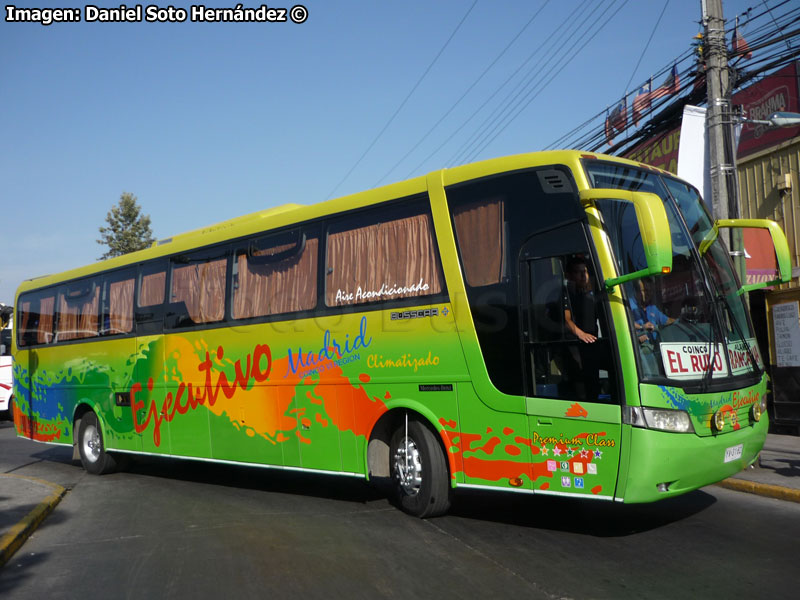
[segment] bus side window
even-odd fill
[[[328,232],[326,246],[326,275],[325,302],[327,306],[346,306],[435,295],[444,291],[444,279],[433,230],[432,218],[422,201],[399,208],[381,206],[368,213],[345,219],[332,225]]]
[[[58,295],[58,310],[56,316],[56,341],[60,342],[95,337],[99,335],[99,315],[101,286],[99,277],[95,277],[68,284],[60,288]]]
[[[120,272],[114,272],[105,276],[104,283],[103,318],[102,335],[114,335],[131,333],[133,329],[133,304],[136,269],[127,269]]]
[[[500,196],[455,206],[452,211],[453,221],[461,255],[466,282],[470,287],[480,287],[500,283],[507,277],[508,227],[505,214],[505,199]]]
[[[250,241],[236,251],[233,266],[233,276],[232,318],[243,319],[296,312],[315,309],[317,301],[317,283],[319,239],[317,232],[294,230],[273,233]]]
[[[171,268],[171,278],[166,327],[179,328],[222,321],[225,316],[225,298],[227,263],[227,255],[221,257],[218,249],[214,256],[209,256],[207,252],[180,256],[173,258]]]
[[[27,346],[52,343],[53,335],[55,296],[53,290],[22,295],[20,302],[20,310],[18,331],[20,347]]]
[[[143,264],[140,268],[134,314],[137,335],[154,335],[163,333],[164,303],[166,294],[167,264],[165,260],[161,260]]]
[[[166,268],[162,266],[154,268],[150,265],[142,267],[142,273],[137,306],[145,308],[159,305],[164,302],[166,283]]]

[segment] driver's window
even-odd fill
[[[526,352],[532,396],[569,399],[593,402],[610,402],[615,397],[611,353],[603,305],[595,271],[587,256],[581,254],[531,260],[526,263],[530,288]]]

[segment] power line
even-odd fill
[[[412,88],[411,90],[373,140],[355,163],[328,195],[326,199],[330,199],[336,191],[362,161],[386,130],[400,112],[434,65],[452,40],[476,5],[478,0],[474,1],[445,43]]]
[[[800,38],[800,29],[787,30],[790,26],[800,22],[800,8],[791,8],[777,17],[773,11],[791,2],[786,0],[756,15],[750,15],[746,23],[757,26],[748,33],[748,45],[755,57],[746,61],[747,71],[740,71],[736,87],[740,89],[743,85],[756,77],[784,66],[800,55],[800,48],[796,48],[789,42]],[[652,103],[650,108],[642,113],[644,123],[638,131],[629,134],[606,151],[610,153],[623,152],[634,144],[663,130],[666,125],[665,119],[678,121],[685,103],[704,103],[702,73],[693,63],[677,71],[682,84],[677,93]],[[548,148],[566,141],[563,146],[589,149],[596,151],[605,143],[604,112],[600,112],[554,142]],[[674,59],[674,65],[684,65],[692,53]],[[731,33],[735,27],[733,18],[726,21],[726,33]],[[776,46],[787,42],[788,49],[778,50]],[[586,131],[588,124],[593,122],[598,124]],[[763,24],[765,17],[772,21]],[[661,77],[664,73],[653,77]]]
[[[783,33],[783,29],[776,21],[772,12],[772,9],[767,5],[766,0],[762,0],[762,1],[768,12],[772,21],[775,25],[777,29]],[[790,51],[792,50],[792,46],[787,38],[786,42],[787,46]]]
[[[549,79],[537,88],[533,88],[528,93],[527,98],[522,105],[519,101],[515,106],[516,112],[501,126],[496,127],[492,136],[488,139],[467,158],[466,162],[471,161],[490,145],[530,104],[558,75],[558,71],[553,72],[558,67],[563,68],[572,62],[577,56],[596,35],[607,26],[611,19],[618,14],[621,9],[627,4],[629,0],[624,0],[622,3],[589,37],[585,38],[583,44],[574,51],[572,56],[568,57],[563,65],[555,64],[545,76],[552,74]]]
[[[419,141],[406,152],[375,184],[376,186],[383,182],[397,167],[425,141],[428,137],[451,113],[506,53],[511,47],[535,20],[549,2],[549,0],[545,0],[541,6],[505,47],[484,70],[462,94],[422,137]]]
[[[555,28],[544,44],[537,47],[522,66],[541,51],[545,55],[531,66],[522,78],[511,91],[509,91],[482,123],[447,162],[448,165],[463,164],[474,148],[481,143],[502,118],[507,114],[513,102],[517,100],[541,75],[545,67],[553,61],[559,49],[558,45],[561,38],[556,35],[560,33],[560,28]],[[591,22],[587,30],[596,24],[594,13],[600,9],[601,3],[595,3],[591,10],[583,13],[583,21],[573,28],[575,38],[582,38],[585,34],[580,31],[587,23]],[[611,6],[606,6],[605,13],[609,10]],[[573,14],[580,12],[576,9]]]
[[[643,51],[642,52],[636,65],[633,70],[630,78],[626,84],[623,94],[627,94],[630,88],[629,87],[633,79],[654,36],[662,19],[669,4],[670,0],[666,0],[661,12],[655,24]]]
[[[406,179],[414,174],[427,162],[447,144],[467,126],[484,107],[492,101],[500,92],[524,67],[541,49],[543,45],[548,43],[560,30],[568,25],[573,16],[583,9],[581,8],[594,0],[584,0],[582,4],[575,8],[571,14],[565,18],[559,26],[554,28],[552,32],[545,42],[536,48],[498,88],[464,121],[432,151],[410,171],[406,176]]]

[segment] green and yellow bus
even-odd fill
[[[410,514],[426,517],[445,513],[457,487],[636,503],[671,497],[726,478],[756,460],[769,426],[764,415],[766,380],[745,300],[747,290],[790,279],[786,238],[774,222],[763,220],[713,222],[697,190],[666,172],[618,158],[570,150],[512,156],[434,172],[408,181],[309,206],[284,205],[163,240],[146,249],[61,274],[25,281],[17,292],[14,343],[15,420],[18,436],[69,446],[89,473],[106,474],[130,455],[142,454],[352,476],[390,484],[396,504]],[[719,229],[756,227],[771,233],[777,266],[774,281],[742,287]]]

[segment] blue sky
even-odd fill
[[[0,252],[0,301],[10,305],[21,280],[94,262],[105,250],[95,240],[108,212],[123,192],[135,193],[158,238],[288,202],[310,204],[459,163],[463,147],[510,88],[500,87],[555,30],[560,41],[557,55],[584,43],[563,20],[583,3],[578,0],[479,0],[469,12],[474,0],[303,0],[309,16],[305,23],[62,23],[40,25],[0,21],[0,198],[3,243]],[[684,52],[700,29],[700,0],[671,0],[648,46],[665,0],[591,0],[590,5],[609,6],[613,18],[567,65],[557,70],[522,112],[488,144],[469,154],[469,161],[543,149],[582,122],[611,105]],[[724,0],[725,17],[730,19],[761,0]],[[14,2],[20,8],[85,7],[87,3],[41,2]],[[535,14],[534,20],[490,69],[486,70]],[[206,7],[231,8],[236,4],[207,1]],[[98,6],[118,7],[121,3],[94,2]],[[292,8],[291,2],[268,6]]]

